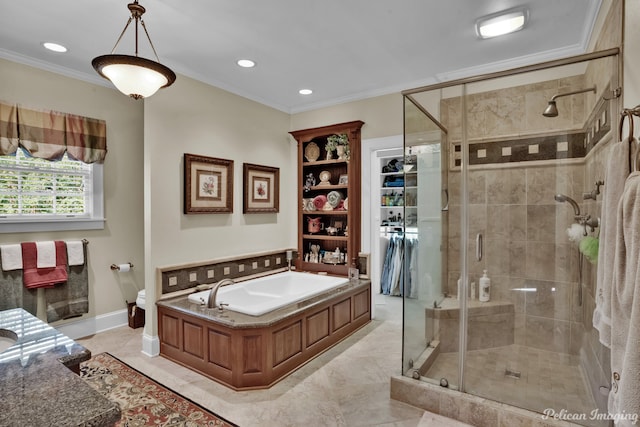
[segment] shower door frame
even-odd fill
[[[533,72],[610,57],[617,57],[617,70],[618,88],[621,88],[622,77],[621,50],[617,47],[555,60],[548,61],[501,71],[474,76],[428,85],[406,90],[401,92],[402,96],[415,105],[420,107],[420,103],[412,96],[425,92],[460,86],[462,90],[462,112],[461,125],[462,131],[461,182],[461,201],[460,248],[468,248],[469,239],[467,234],[468,220],[468,196],[467,185],[469,160],[468,155],[468,143],[466,131],[466,104],[466,89],[468,84]],[[464,379],[465,370],[468,318],[467,308],[468,280],[462,280],[460,292],[458,371],[458,391],[466,392]],[[468,260],[467,250],[461,250],[460,259],[460,267],[461,277],[466,279],[468,275]],[[404,360],[405,347],[403,342],[403,349],[402,364]],[[426,111],[427,117],[433,120],[433,116]],[[615,112],[620,110],[614,107]]]

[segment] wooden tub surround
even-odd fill
[[[161,355],[217,381],[235,390],[259,389],[268,388],[302,365],[370,322],[371,316],[370,280],[361,280],[348,283],[327,293],[304,301],[298,302],[260,316],[251,316],[229,310],[210,309],[188,301],[187,296],[157,301]]]

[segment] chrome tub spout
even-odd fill
[[[220,287],[230,285],[236,283],[232,279],[226,278],[228,279],[223,279],[216,283],[212,288],[209,294],[207,305],[208,308],[217,308],[222,309],[223,307],[217,304],[216,301],[217,294]]]

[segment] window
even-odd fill
[[[60,161],[52,161],[31,157],[20,148],[14,155],[0,156],[0,232],[46,231],[100,229],[104,228],[102,164],[89,164],[69,159],[66,153]]]

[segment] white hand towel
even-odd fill
[[[625,186],[625,182],[630,172],[629,162],[630,144],[637,143],[635,139],[631,141],[627,140],[617,143],[613,143],[609,149],[609,156],[605,173],[605,181],[602,204],[599,243],[596,295],[595,301],[596,305],[593,315],[593,327],[599,331],[599,340],[606,347],[611,348],[611,289],[614,271],[614,257],[616,244],[617,222],[617,208]]]
[[[1,260],[2,266],[2,270],[7,271],[15,270],[23,268],[22,255],[22,248],[20,244],[13,244],[9,245],[1,245],[0,248]]]
[[[640,172],[633,172],[626,181],[624,192],[619,205],[613,280],[611,288],[611,388],[609,396],[609,413],[620,418],[614,423],[618,427],[635,425],[632,415],[640,415],[640,356],[637,346],[640,341],[640,264],[640,194]]]
[[[54,241],[43,241],[41,242],[36,242],[37,259],[36,264],[37,268],[50,268],[56,266],[56,250]]]
[[[73,266],[84,265],[84,245],[82,241],[66,241],[67,253],[67,261],[69,266]]]

